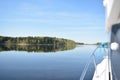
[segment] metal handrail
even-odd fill
[[[90,58],[93,58],[95,69],[96,70],[97,70],[97,66],[95,58],[95,53],[97,49],[102,46],[104,49],[105,44],[103,45],[104,44],[97,46],[97,48],[95,48],[95,49],[92,53],[89,59],[89,60],[85,66],[84,70],[83,71],[79,80],[84,80],[86,74],[90,64],[92,59]]]

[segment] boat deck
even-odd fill
[[[109,80],[109,71],[108,64],[109,66],[108,62],[109,58],[108,60],[108,56],[105,56],[103,61],[99,64],[98,64],[94,73],[93,79],[91,80]]]

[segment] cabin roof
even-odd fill
[[[104,0],[103,3],[106,8],[106,31],[109,33],[113,24],[120,23],[120,0]]]

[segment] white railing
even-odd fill
[[[105,49],[104,45],[105,47],[105,44],[103,44],[98,46],[97,46],[93,52],[92,53],[89,59],[88,60],[87,64],[85,66],[83,71],[79,80],[84,80],[85,77],[91,62],[92,61],[93,61],[95,69],[96,72],[97,70],[97,65],[95,55],[95,51],[96,53],[97,49],[101,47],[104,48],[105,54],[106,53],[108,53]]]

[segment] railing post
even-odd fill
[[[97,75],[97,65],[95,57],[95,54],[93,54],[93,59],[94,65],[96,72]]]

